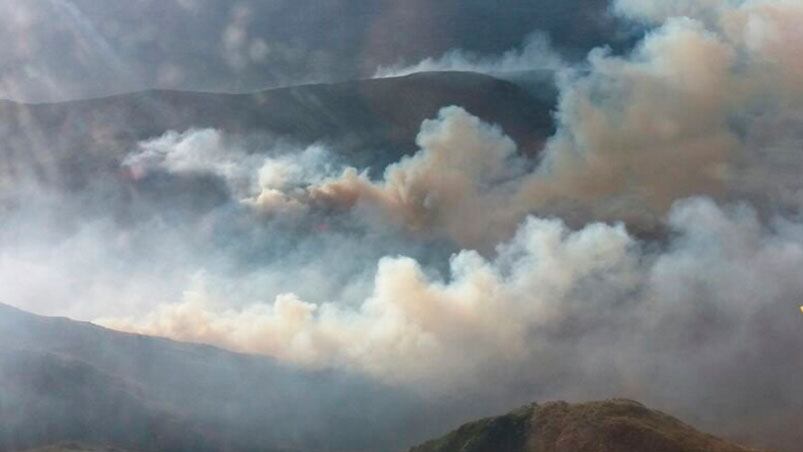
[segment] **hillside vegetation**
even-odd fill
[[[502,416],[484,419],[464,425],[443,437],[413,448],[410,452],[611,452],[622,451],[667,452],[744,452],[750,450],[696,430],[671,416],[648,408],[634,401],[616,399],[607,401],[576,404],[561,402],[529,405]]]

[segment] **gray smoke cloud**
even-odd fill
[[[174,132],[142,142],[120,164],[136,181],[162,177],[209,177],[223,184],[228,201],[211,211],[175,220],[164,211],[124,228],[111,221],[79,221],[78,230],[51,235],[48,221],[19,217],[17,225],[42,224],[43,231],[0,251],[3,296],[15,305],[50,313],[68,313],[112,328],[218,345],[317,369],[346,369],[435,398],[472,397],[490,411],[538,398],[632,397],[678,414],[704,428],[760,444],[791,448],[802,439],[794,427],[803,412],[801,333],[803,222],[800,218],[803,86],[801,23],[803,6],[797,1],[663,2],[620,0],[614,10],[654,27],[633,51],[619,56],[603,49],[592,51],[585,64],[560,69],[560,101],[555,114],[558,129],[537,160],[524,156],[498,126],[486,124],[458,106],[448,107],[420,127],[418,152],[389,166],[380,174],[339,161],[326,147],[254,149],[211,128]],[[457,53],[419,68],[502,66],[527,54],[527,50],[483,62]],[[76,294],[76,306],[54,306],[50,300],[65,292]],[[8,231],[2,237],[7,245],[19,237]]]

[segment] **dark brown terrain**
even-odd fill
[[[561,402],[528,405],[503,416],[484,419],[464,425],[443,437],[413,448],[410,452],[616,452],[620,451],[637,452],[743,452],[751,450],[698,431],[670,416],[629,400],[616,399],[607,401],[576,404]]]

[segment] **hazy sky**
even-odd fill
[[[435,2],[420,0],[252,0],[234,1],[200,0],[142,0],[125,2],[100,0],[0,0],[0,96],[17,100],[37,101],[60,100],[157,87],[222,91],[249,90],[304,81],[321,81],[371,76],[379,66],[414,63],[426,57],[434,57],[454,48],[490,55],[520,46],[529,34],[543,30],[561,50],[579,57],[593,46],[617,39],[606,1],[450,0]]]

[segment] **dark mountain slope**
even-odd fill
[[[200,428],[192,425],[178,413],[173,413],[146,398],[145,389],[122,378],[105,373],[85,362],[56,354],[27,350],[2,350],[0,354],[0,379],[3,389],[2,404],[3,423],[0,427],[0,445],[7,448],[34,445],[55,440],[76,438],[87,441],[107,441],[150,450],[216,450],[214,438],[207,438]]]
[[[263,451],[399,451],[406,442],[430,430],[439,410],[412,395],[362,380],[355,376],[330,372],[311,372],[280,365],[269,359],[227,352],[211,347],[179,343],[168,340],[113,332],[85,323],[59,318],[38,317],[0,304],[0,450],[93,450],[170,451],[194,450]],[[625,399],[572,405],[562,402],[527,406],[506,415],[469,423],[441,438],[413,448],[410,452],[601,452],[630,451],[671,452],[745,452],[749,450],[698,431],[672,417]]]
[[[596,402],[573,405],[563,402],[527,406],[503,416],[485,419],[467,424],[441,438],[411,449],[411,452],[614,452],[618,451],[641,452],[742,452],[749,450],[700,432],[670,416],[647,408],[636,402],[618,399],[602,402]]]
[[[631,35],[609,12],[609,0],[439,0],[239,0],[235,2],[188,0],[142,0],[112,3],[107,0],[69,0],[70,9],[76,14],[67,14],[61,1],[5,1],[0,3],[0,41],[6,43],[0,54],[8,64],[3,67],[1,96],[30,99],[53,99],[76,98],[130,90],[143,85],[214,91],[230,90],[251,91],[267,86],[285,85],[303,80],[333,81],[370,77],[381,66],[412,63],[456,49],[490,57],[524,45],[527,36],[536,30],[547,34],[561,54],[571,60],[582,59],[591,48],[603,45],[621,49]],[[244,34],[239,44],[221,39],[233,25]],[[92,41],[77,30],[94,29]]]
[[[281,365],[269,359],[230,353],[211,347],[179,343],[167,340],[119,333],[68,319],[38,317],[0,304],[0,451],[30,448],[66,441],[111,445],[132,450],[162,451],[181,450],[352,450],[400,449],[419,425],[416,417],[422,409],[414,396],[374,384],[354,376],[332,372],[312,372]]]
[[[253,94],[219,94],[171,91],[152,91],[62,103],[28,105],[0,101],[0,173],[12,177],[27,165],[40,179],[71,188],[81,187],[97,173],[117,171],[121,157],[131,151],[138,141],[158,136],[169,130],[183,131],[192,128],[214,128],[241,135],[261,134],[303,145],[318,142],[328,143],[354,165],[381,167],[415,150],[414,139],[422,121],[433,117],[442,106],[459,105],[488,122],[497,123],[519,143],[523,152],[535,154],[552,131],[551,110],[554,104],[554,91],[549,80],[544,82],[545,97],[532,95],[532,87],[525,89],[516,84],[476,73],[437,72],[416,74],[398,78],[374,79],[273,89]]]

